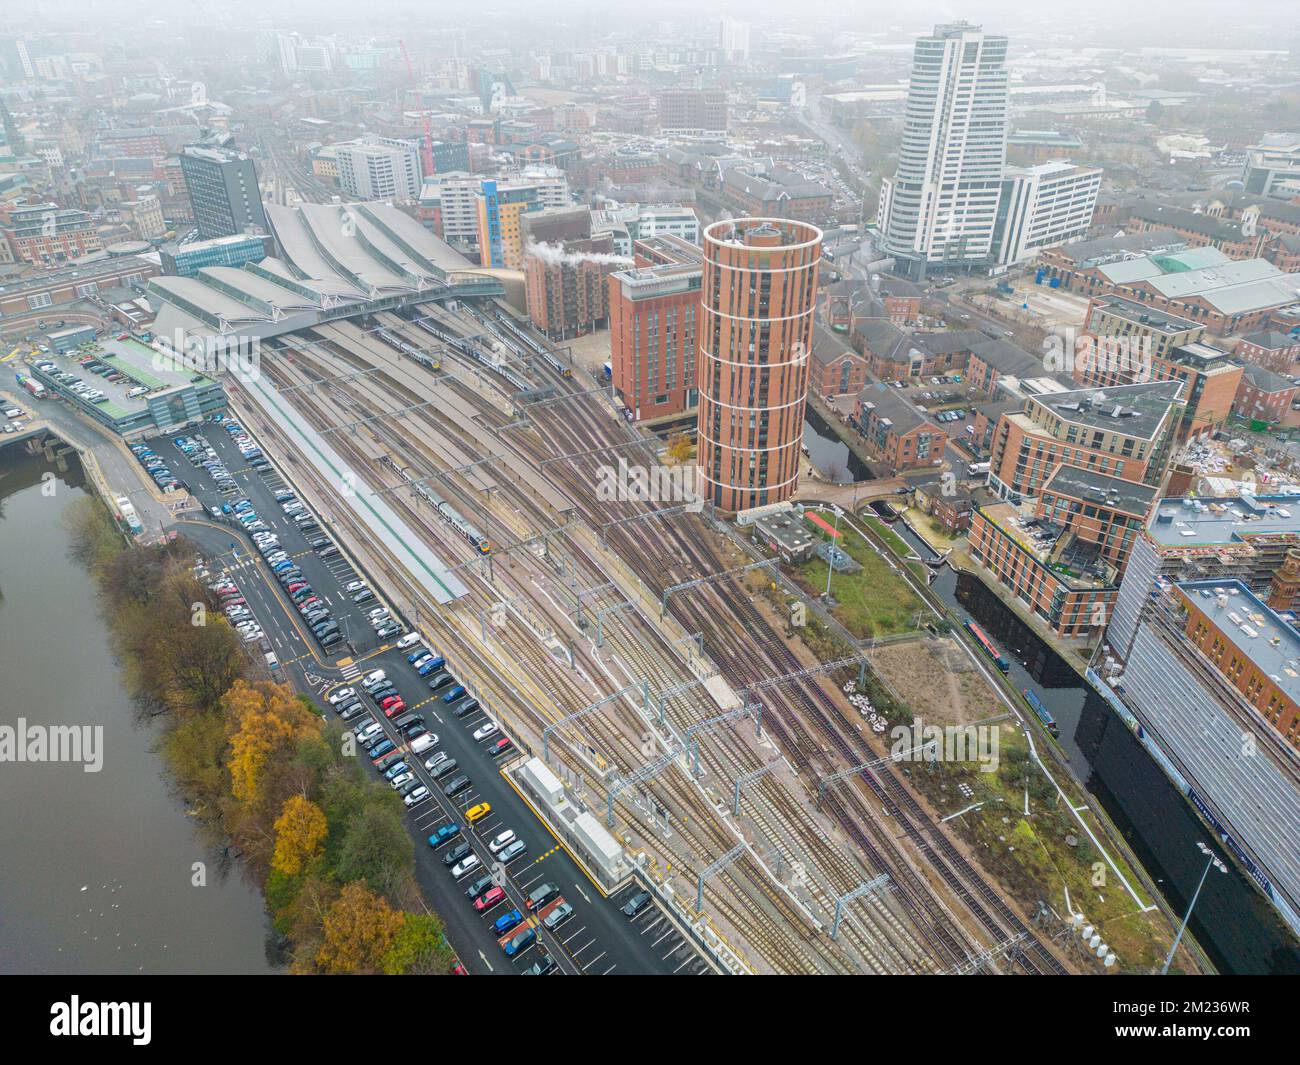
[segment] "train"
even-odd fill
[[[1030,689],[1026,688],[1022,692],[1024,699],[1053,737],[1059,736],[1059,728],[1053,716],[1035,693]]]
[[[449,502],[400,467],[388,456],[383,456],[383,463],[391,469],[410,485],[413,491],[437,511],[441,518],[482,555],[491,554],[491,544],[489,538],[464,516]]]
[[[415,324],[465,357],[481,365],[506,381],[517,391],[525,391],[532,387],[529,383],[508,368],[497,363],[472,339],[456,336],[427,317],[416,317],[409,319]]]
[[[501,326],[509,335],[497,334],[522,357],[522,352],[512,343],[512,339],[520,342],[533,354],[538,356],[555,372],[565,378],[572,378],[572,368],[561,361],[549,347],[531,335],[506,314],[499,313],[492,316],[487,323],[491,329],[493,324]]]
[[[1001,673],[1006,674],[1010,672],[1010,663],[1000,652],[993,642],[975,622],[968,620],[963,624],[965,628],[994,663]]]
[[[399,336],[386,328],[380,327],[375,329],[375,335],[388,344],[427,369],[437,369],[438,365],[429,355],[405,341]]]

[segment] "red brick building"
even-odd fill
[[[1272,425],[1291,425],[1300,424],[1300,412],[1293,411],[1298,386],[1291,380],[1260,366],[1248,365],[1243,370],[1233,406],[1233,413],[1252,421],[1266,422]]]
[[[747,218],[715,222],[704,231],[703,316],[699,333],[700,388],[697,433],[701,490],[722,510],[735,512],[790,499],[797,488],[822,237],[818,228],[789,219]]]
[[[891,475],[913,469],[932,469],[942,465],[947,439],[943,430],[896,391],[878,382],[864,389],[858,396],[853,423],[866,445],[869,455]]]
[[[696,261],[640,266],[611,273],[608,278],[611,363],[614,391],[638,420],[656,418],[695,409],[698,398],[696,361],[703,266],[697,253]]]
[[[1004,502],[975,508],[969,536],[970,555],[1000,583],[1007,587],[1030,613],[1040,618],[1054,632],[1063,637],[1099,636],[1108,619],[1135,538],[1140,535],[1158,488],[1111,477],[1070,465],[1057,464],[1034,504],[1017,507]]]
[[[822,399],[840,395],[856,395],[868,384],[867,360],[854,349],[842,335],[819,326],[814,331],[811,355],[810,386]]]
[[[1295,373],[1300,367],[1300,336],[1269,330],[1244,336],[1238,340],[1234,349],[1234,355],[1238,360],[1263,367],[1278,373]]]

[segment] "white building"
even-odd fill
[[[1242,179],[1246,193],[1288,199],[1295,194],[1295,190],[1300,181],[1300,133],[1281,133],[1266,135],[1259,144],[1249,149]]]
[[[1101,183],[1102,171],[1062,161],[1053,161],[1025,168],[1007,167],[1004,173],[995,246],[996,261],[999,266],[1007,266],[1028,259],[1041,250],[1084,238],[1090,225]]]
[[[421,174],[418,138],[407,140],[370,136],[356,141],[341,143],[335,146],[340,186],[346,194],[364,200],[418,199],[421,191]]]
[[[478,200],[485,179],[496,181],[498,193],[516,190],[534,190],[535,209],[542,209],[571,206],[571,200],[567,176],[557,167],[531,167],[516,172],[499,174],[494,177],[462,171],[453,171],[433,176],[424,183],[420,198],[422,206],[431,207],[436,201],[440,209],[443,240],[459,250],[472,250],[478,248],[479,230]]]
[[[918,277],[938,271],[990,265],[1006,154],[1008,99],[1007,38],[985,35],[980,28],[964,23],[937,25],[933,35],[916,40],[897,173],[882,183],[879,212],[882,249],[897,259],[899,272]]]
[[[725,17],[721,19],[719,45],[727,61],[748,60],[750,52],[750,23]]]

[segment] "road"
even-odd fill
[[[203,433],[263,520],[269,524],[316,592],[346,624],[355,653],[336,659],[323,655],[241,530],[204,519],[180,526],[205,554],[214,570],[226,569],[237,582],[291,680],[324,704],[329,693],[360,679],[364,671],[383,668],[409,707],[423,712],[429,730],[440,737],[437,747],[412,760],[412,769],[433,794],[408,815],[408,827],[416,841],[416,875],[429,900],[446,923],[449,941],[471,973],[508,974],[525,970],[542,952],[536,945],[507,960],[490,925],[513,907],[502,902],[484,915],[476,912],[464,892],[474,873],[457,885],[426,838],[443,824],[456,823],[477,854],[521,911],[526,895],[543,883],[555,883],[575,913],[553,933],[538,928],[541,945],[567,974],[658,974],[706,972],[706,965],[654,905],[631,922],[618,911],[631,888],[608,900],[543,824],[505,775],[506,766],[486,753],[489,740],[475,741],[471,733],[490,719],[482,708],[458,720],[438,694],[434,696],[407,661],[407,652],[377,641],[364,614],[377,604],[353,605],[341,586],[358,575],[345,553],[332,560],[321,560],[274,500],[274,489],[285,482],[274,470],[259,473],[247,467],[227,432],[210,422]],[[421,760],[445,750],[471,778],[471,787],[449,799],[441,790],[454,773],[435,784]],[[506,869],[493,869],[487,841],[509,827],[528,845],[526,853]],[[187,479],[206,507],[223,502],[205,471],[198,469]],[[189,465],[173,444],[174,436],[151,442],[158,454],[173,453],[183,470]],[[467,828],[464,810],[482,802],[491,804],[491,814]],[[364,695],[361,699],[400,749],[400,735]]]

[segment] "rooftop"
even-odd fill
[[[1300,537],[1300,496],[1257,496],[1243,495],[1239,497],[1205,498],[1171,498],[1163,500],[1148,519],[1146,534],[1159,545],[1192,548],[1243,543],[1246,537],[1262,535],[1288,535]]]
[[[1177,381],[1158,381],[1101,388],[1090,388],[1035,396],[1029,401],[1049,410],[1063,420],[1092,428],[1150,440],[1156,436],[1171,404],[1179,398],[1183,385]]]
[[[978,506],[978,511],[1027,554],[1053,573],[1071,589],[1107,588],[1114,586],[1116,573],[1113,566],[1101,558],[1098,547],[1046,519],[1034,516],[1034,503],[1027,502],[1017,505],[1006,502]]]
[[[1080,500],[1086,503],[1093,503],[1136,517],[1144,517],[1157,493],[1156,487],[1109,476],[1077,466],[1062,464],[1052,474],[1042,488],[1042,492],[1053,492]]]
[[[1240,580],[1211,580],[1175,582],[1175,587],[1196,607],[1208,617],[1235,648],[1268,676],[1292,702],[1300,702],[1300,635]]]
[[[1117,296],[1095,297],[1098,308],[1117,317],[1152,330],[1167,333],[1176,333],[1198,328],[1198,324],[1188,319]]]

